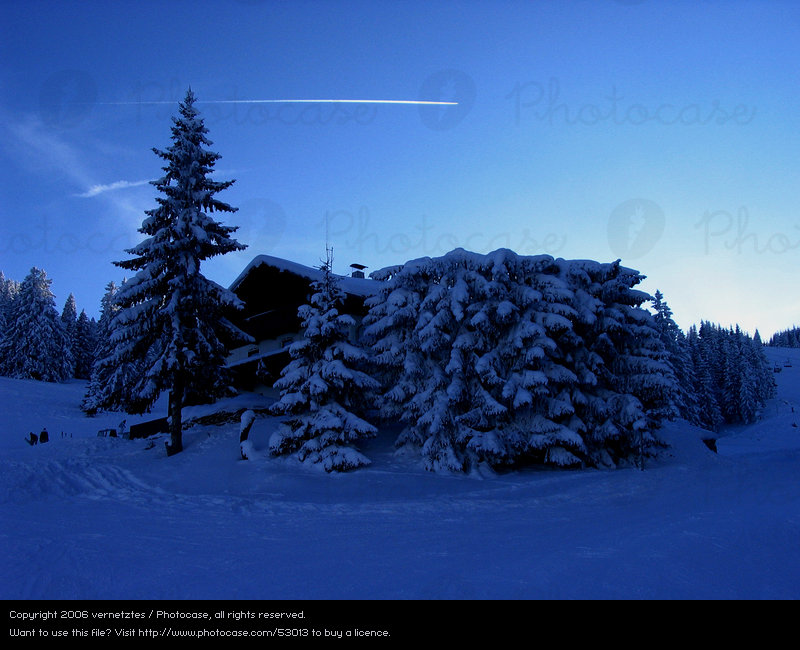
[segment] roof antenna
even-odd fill
[[[326,244],[326,265],[328,269],[332,271],[333,255],[333,247]]]
[[[333,254],[333,248],[330,244],[329,237],[329,214],[326,210],[325,219],[325,242],[326,258],[325,265],[330,273],[332,272]]]

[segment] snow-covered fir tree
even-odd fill
[[[729,422],[739,421],[741,388],[746,372],[744,365],[744,360],[741,353],[741,346],[737,336],[730,334],[739,334],[733,332],[721,331],[720,351],[721,357],[719,361],[721,372],[721,397],[720,404],[725,420]]]
[[[746,374],[740,387],[740,392],[743,403],[747,401],[745,396],[752,395],[753,406],[741,413],[741,422],[748,423],[755,421],[768,400],[775,397],[777,388],[772,370],[763,349],[763,344],[759,344],[747,334],[741,333],[739,337],[740,349]]]
[[[384,412],[402,418],[407,425],[397,444],[419,448],[428,470],[466,471],[483,462],[493,466],[534,461],[562,465],[627,461],[656,443],[653,432],[667,412],[674,381],[650,313],[640,307],[649,295],[631,290],[640,276],[617,265],[556,261],[548,256],[523,257],[503,249],[484,256],[457,249],[440,258],[414,260],[379,277],[386,281],[383,290],[371,300],[365,331],[385,380]]]
[[[84,309],[82,310],[76,322],[74,342],[72,347],[74,366],[74,377],[78,379],[83,379],[88,380],[91,376],[91,372],[94,361],[94,353],[97,342],[97,324],[93,318],[89,318]]]
[[[273,412],[288,416],[269,440],[272,455],[295,455],[303,463],[318,464],[328,472],[350,470],[369,464],[369,460],[356,448],[358,443],[377,434],[377,428],[363,418],[369,395],[378,388],[378,383],[365,372],[366,354],[353,340],[352,333],[356,323],[352,317],[341,312],[345,298],[331,269],[331,254],[321,269],[321,278],[313,283],[311,301],[299,309],[298,314],[302,322],[302,339],[289,346],[291,360],[274,386],[281,391],[280,400],[274,405]]]
[[[8,321],[0,347],[0,356],[3,360],[5,374],[14,378],[33,379],[52,382],[63,381],[70,378],[72,373],[72,361],[63,327],[55,306],[55,299],[50,287],[52,282],[44,270],[34,267],[20,284],[8,315]]]
[[[364,320],[364,342],[371,346],[370,360],[374,374],[379,376],[386,392],[376,398],[376,404],[383,418],[389,421],[399,421],[404,414],[404,406],[416,390],[416,383],[426,363],[426,356],[414,345],[416,324],[421,302],[430,281],[422,267],[415,273],[403,270],[415,264],[411,262],[405,265],[390,267],[375,272],[372,276],[375,280],[383,282],[384,289],[379,295],[367,299],[366,304],[370,310]]]
[[[717,399],[717,391],[712,370],[711,355],[711,350],[706,347],[701,340],[697,327],[692,325],[687,335],[687,340],[691,356],[694,379],[692,390],[697,406],[697,417],[694,423],[703,428],[710,431],[717,431],[724,421]]]
[[[465,306],[471,299],[478,276],[470,266],[466,254],[459,261],[453,253],[451,265],[426,258],[407,263],[388,283],[381,296],[383,300],[373,305],[366,321],[368,336],[375,340],[376,359],[383,365],[395,366],[388,373],[395,379],[385,397],[387,408],[386,416],[397,412],[408,425],[397,440],[397,445],[420,449],[427,468],[464,471],[467,462],[462,445],[458,441],[460,421],[468,417],[469,406],[485,396],[476,394],[473,399],[464,400],[465,393],[476,384],[474,370],[468,359],[475,342],[467,330],[459,331],[466,317]]]
[[[471,290],[460,295],[455,313],[465,315],[460,328],[461,341],[451,359],[449,368],[456,367],[464,380],[453,386],[449,393],[463,401],[465,412],[458,419],[458,443],[467,453],[467,467],[484,462],[494,466],[517,463],[523,458],[549,452],[554,458],[556,448],[565,450],[580,443],[567,424],[572,413],[564,399],[565,392],[575,380],[575,375],[558,359],[556,339],[570,326],[572,292],[558,276],[558,267],[549,256],[522,257],[504,248],[485,256],[471,256],[469,264],[474,280],[467,285]]]
[[[753,352],[751,363],[755,366],[755,374],[757,387],[758,399],[763,403],[775,397],[777,392],[777,387],[772,366],[767,358],[765,351],[765,346],[761,340],[756,340],[755,336],[749,344]]]
[[[511,464],[528,455],[547,452],[548,447],[568,447],[575,443],[574,434],[563,425],[565,413],[562,391],[575,377],[554,358],[554,336],[569,325],[571,294],[560,279],[550,256],[524,258],[502,249],[485,256],[457,249],[439,259],[425,258],[408,263],[389,279],[386,290],[372,302],[366,330],[388,388],[384,398],[384,411],[409,423],[397,440],[398,446],[419,449],[429,470],[467,471],[484,462],[492,465]]]
[[[701,415],[699,411],[698,398],[696,391],[697,380],[695,376],[695,369],[689,344],[686,336],[673,319],[673,314],[662,293],[657,289],[652,302],[655,324],[659,332],[667,354],[667,359],[673,370],[676,379],[675,406],[678,415],[684,419],[694,424],[700,424]]]
[[[100,316],[96,330],[96,341],[92,354],[92,362],[86,394],[80,407],[86,414],[91,416],[102,410],[124,410],[130,400],[129,387],[133,385],[136,378],[141,372],[139,367],[142,363],[138,360],[119,362],[115,355],[115,345],[112,340],[112,322],[119,308],[114,300],[119,288],[115,282],[111,281],[106,286],[100,305]]]
[[[237,209],[215,198],[217,193],[229,187],[235,181],[216,181],[211,178],[214,166],[220,155],[206,148],[211,145],[204,122],[195,106],[196,96],[189,90],[179,108],[179,115],[173,118],[171,144],[166,150],[152,149],[165,163],[163,176],[152,183],[160,194],[157,207],[148,211],[139,231],[147,238],[127,251],[134,258],[115,263],[122,268],[137,272],[117,292],[114,303],[119,307],[110,324],[113,349],[109,357],[100,360],[101,367],[120,367],[124,364],[141,364],[140,371],[130,384],[120,385],[122,393],[106,389],[106,397],[97,406],[122,402],[129,413],[148,412],[161,393],[169,390],[169,413],[171,441],[167,449],[170,454],[182,451],[182,411],[187,395],[203,394],[209,400],[229,391],[229,378],[225,368],[226,344],[250,339],[225,317],[229,310],[240,308],[242,303],[233,293],[203,276],[200,269],[201,262],[212,257],[247,248],[231,237],[237,228],[224,225],[212,217],[214,212],[231,213]]]
[[[74,376],[75,349],[76,345],[77,323],[78,314],[76,302],[73,294],[70,293],[64,305],[61,315],[61,322],[65,337],[65,345],[69,353],[69,357],[73,365],[70,375]]]
[[[76,302],[73,294],[70,293],[62,309],[61,318],[64,329],[68,334],[73,335],[78,315]]]
[[[737,418],[740,422],[748,424],[756,421],[762,404],[759,395],[758,383],[760,378],[757,370],[758,364],[755,357],[756,353],[754,346],[746,338],[740,337],[737,340],[739,354],[741,359],[742,374],[738,389],[738,401]]]
[[[11,279],[6,278],[2,271],[0,271],[0,325],[4,326],[9,322],[12,303],[19,290],[19,283]]]
[[[6,278],[2,271],[0,271],[0,375],[6,374],[3,341],[11,322],[11,313],[13,302],[19,290],[19,283],[13,280]]]
[[[642,305],[651,300],[651,296],[634,288],[643,278],[638,272],[621,266],[618,261],[610,264],[588,261],[563,261],[564,272],[575,295],[574,305],[577,316],[562,343],[567,359],[571,358],[580,381],[570,395],[576,412],[573,429],[581,435],[586,447],[584,461],[596,465],[635,463],[640,465],[660,444],[655,433],[664,419],[671,416],[676,387],[675,379],[653,317]]]
[[[702,322],[698,330],[691,330],[689,338],[696,375],[699,381],[697,393],[701,416],[700,425],[715,431],[723,424],[751,423],[755,420],[768,399],[775,396],[775,381],[763,350],[763,346],[755,341],[737,326],[725,328],[708,322]]]

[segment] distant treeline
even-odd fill
[[[83,310],[78,314],[74,296],[70,293],[60,313],[56,310],[54,296],[50,289],[51,281],[44,270],[34,267],[21,283],[7,278],[0,271],[0,374],[16,378],[55,382],[65,381],[73,378],[89,380],[95,358],[95,351],[100,333],[97,322]]]
[[[737,327],[724,328],[705,321],[683,333],[672,318],[672,313],[660,291],[652,298],[641,292],[620,302],[615,311],[606,308],[603,321],[592,320],[600,329],[593,336],[603,343],[612,335],[626,337],[627,346],[617,345],[604,365],[592,356],[595,372],[586,383],[586,391],[598,391],[598,377],[608,379],[613,368],[620,373],[617,384],[643,383],[642,396],[650,390],[655,379],[667,381],[671,388],[655,410],[669,412],[712,431],[725,424],[754,422],[767,399],[774,396],[775,385],[758,332],[752,338]],[[114,303],[118,287],[111,281],[101,302],[102,315],[98,322],[77,310],[71,294],[59,315],[46,273],[35,267],[21,283],[6,278],[0,272],[0,375],[46,381],[64,381],[74,378],[89,380],[83,408],[89,415],[104,409],[109,394],[124,393],[129,377],[137,374],[137,367],[114,367],[113,378],[98,360],[113,355],[115,345],[109,325],[119,307]],[[544,393],[564,407],[553,418],[553,426],[567,426],[567,416],[592,400],[576,398],[577,380],[587,372],[578,362],[594,345],[579,317],[589,303],[588,292],[564,293],[575,305],[562,306],[551,313],[542,311],[556,301],[548,284],[550,292],[540,290],[529,320],[530,340],[516,345],[549,353],[536,355],[525,369],[534,385],[530,389],[540,402]],[[637,350],[648,340],[655,347],[641,358],[638,371],[624,372],[621,350]],[[800,347],[800,328],[793,328],[772,336],[770,346]],[[519,305],[508,299],[495,309],[497,325],[487,330],[495,336],[503,327],[509,329],[504,309],[521,313]],[[627,277],[619,267],[611,265],[612,275],[604,280],[608,286],[622,286],[630,294],[638,276],[625,283]],[[493,358],[515,347],[506,340],[491,341],[484,353]],[[492,294],[482,302],[471,296],[470,308],[494,314],[484,303],[493,305],[497,298]],[[425,347],[419,349],[420,360],[413,368],[430,367],[434,354]],[[457,301],[459,283],[451,283],[453,289],[443,293],[436,305]],[[453,374],[452,350],[448,349],[440,368],[442,377]],[[424,305],[409,326],[415,332],[419,323],[433,318]],[[524,288],[540,275],[523,273],[513,276]],[[597,431],[597,424],[590,408],[583,416],[590,429]],[[447,285],[435,281],[419,290],[422,294]],[[385,360],[379,344],[369,351],[376,361]],[[509,341],[521,341],[520,330],[511,327]],[[637,306],[649,298],[652,315]],[[380,323],[379,310],[374,308],[370,319]],[[392,325],[383,336],[396,335],[398,327]],[[408,345],[397,345],[389,349],[408,352]],[[396,297],[399,289],[393,285],[386,295]],[[459,313],[455,306],[446,308],[443,313]],[[518,351],[508,355],[511,363],[517,361]],[[537,384],[539,376],[547,378],[543,387]],[[430,264],[452,260],[453,254]],[[541,332],[548,327],[554,330],[546,337]],[[620,315],[638,319],[628,323]],[[517,257],[509,253],[509,259],[517,263]],[[467,362],[464,373],[473,372]],[[461,341],[455,335],[446,340]],[[476,256],[485,265],[486,259]]]
[[[769,346],[778,347],[787,347],[796,348],[800,347],[800,327],[794,327],[777,333],[772,336],[768,343]]]

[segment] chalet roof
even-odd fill
[[[230,286],[230,290],[234,291],[255,268],[264,265],[272,267],[282,271],[286,271],[307,279],[314,281],[322,279],[322,271],[318,268],[311,267],[292,261],[268,255],[258,255],[250,262]],[[342,290],[349,294],[365,297],[376,294],[382,285],[380,281],[364,278],[357,278],[333,274],[339,280],[339,284]]]

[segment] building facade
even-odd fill
[[[311,283],[322,278],[322,270],[273,256],[259,255],[250,262],[230,287],[246,306],[231,319],[238,327],[253,337],[254,343],[231,349],[226,365],[233,371],[236,386],[242,390],[273,394],[272,385],[289,361],[289,346],[301,337],[301,321],[298,315],[298,307],[308,303],[312,292]],[[336,276],[346,297],[343,311],[353,316],[359,324],[367,311],[365,299],[379,290],[381,283],[365,277],[362,265],[353,264],[352,276]],[[359,336],[357,328],[351,333],[354,340]]]

